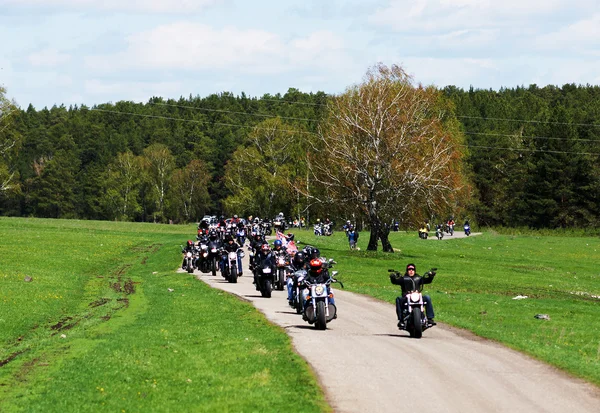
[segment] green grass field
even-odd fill
[[[439,268],[432,284],[426,286],[425,291],[431,295],[438,321],[469,330],[480,336],[494,340],[556,366],[600,386],[600,237],[513,235],[502,235],[492,231],[465,239],[420,240],[415,232],[392,232],[389,239],[397,253],[365,252],[370,234],[362,233],[357,245],[362,251],[350,251],[343,233],[339,232],[330,237],[316,237],[308,231],[297,231],[297,237],[302,244],[309,243],[320,248],[322,255],[333,258],[339,263],[336,267],[347,290],[369,295],[393,304],[400,288],[390,283],[387,269],[403,270],[409,262],[415,263],[420,275],[433,267]],[[548,314],[551,320],[534,319],[535,314]],[[513,299],[518,296],[528,296],[523,299]]]
[[[180,245],[193,235],[196,227],[106,222],[0,218],[0,412],[44,412],[53,411],[86,412],[194,411],[245,412],[281,412],[292,406],[302,406],[302,411],[329,411],[322,392],[306,362],[295,354],[284,331],[272,325],[249,304],[210,288],[190,275],[174,272],[180,264]],[[32,282],[24,282],[25,277],[32,277]]]
[[[330,411],[307,363],[292,351],[290,340],[281,329],[272,325],[248,303],[211,288],[187,274],[175,272],[180,263],[180,245],[193,236],[195,225],[182,226],[107,222],[0,218],[0,412],[95,411],[218,411],[229,412]],[[403,270],[408,262],[416,263],[419,274],[435,266],[439,273],[427,290],[434,304],[438,321],[464,328],[545,361],[593,383],[600,384],[600,241],[599,237],[504,235],[489,231],[480,236],[453,240],[419,240],[415,233],[390,233],[396,254],[365,252],[369,233],[362,233],[358,244],[362,251],[349,251],[343,232],[330,237],[315,238],[309,231],[297,231],[297,240],[318,246],[324,256],[334,258],[346,289],[393,303],[399,288],[389,282],[387,269]],[[538,313],[550,315],[550,321],[533,318]],[[518,294],[529,298],[515,300]]]

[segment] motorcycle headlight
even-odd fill
[[[420,294],[415,292],[410,294],[410,301],[415,303],[420,301]]]
[[[190,258],[192,257],[192,253],[191,252],[187,252],[187,257]]]
[[[315,293],[318,295],[322,295],[324,292],[324,287],[321,285],[319,285],[315,287]]]

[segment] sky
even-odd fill
[[[89,105],[123,101],[146,102],[154,96],[174,99],[228,92],[256,97],[286,92],[290,87],[305,92],[343,93],[346,88],[361,82],[368,69],[378,63],[401,65],[416,84],[497,90],[531,85],[600,84],[600,0],[226,0],[0,0],[0,84],[6,88],[6,95],[24,109],[31,104],[37,109],[58,105]]]

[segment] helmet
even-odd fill
[[[266,243],[261,245],[261,251],[266,252],[270,251],[269,250],[269,245]]]
[[[224,239],[226,243],[227,242],[233,241],[233,237],[229,234],[227,235],[226,235]]]
[[[305,261],[305,255],[301,250],[294,255],[293,262],[295,267],[298,268],[304,265]]]
[[[282,247],[282,241],[279,239],[278,239],[274,241],[273,246],[276,247]]]
[[[188,240],[187,242],[187,246],[192,246],[193,245],[193,241],[192,240]]]
[[[319,259],[317,258],[313,259],[312,259],[309,264],[310,266],[310,272],[315,274],[319,274],[322,272],[323,268],[322,264],[324,263]]]
[[[213,240],[217,238],[217,234],[215,230],[211,230],[209,233],[209,237],[212,241]]]
[[[238,219],[238,215],[234,215],[234,219]]]
[[[312,248],[309,258],[312,259],[318,259],[320,256],[320,252],[318,248]]]

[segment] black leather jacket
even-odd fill
[[[390,280],[393,284],[401,286],[403,296],[407,294],[408,292],[416,290],[421,291],[424,284],[428,284],[432,282],[435,275],[434,272],[432,276],[429,272],[423,277],[415,273],[412,277],[406,274],[401,276],[399,273],[391,273],[390,276]]]

